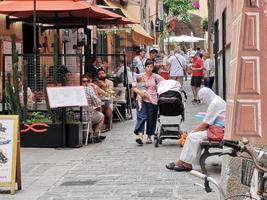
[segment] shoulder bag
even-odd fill
[[[207,132],[207,136],[208,140],[215,141],[222,141],[224,136],[224,129],[222,127],[214,125],[210,125],[208,128]]]

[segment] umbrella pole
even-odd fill
[[[37,87],[37,33],[36,16],[36,0],[33,0],[34,7],[33,14],[33,33],[34,31],[33,35],[34,43],[33,50],[34,58],[33,62],[34,72],[34,91],[35,95],[34,96],[35,106],[35,110],[37,110],[37,103],[36,99]]]

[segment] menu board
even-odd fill
[[[88,106],[87,98],[86,97],[85,90],[83,86],[67,86],[63,87],[47,87],[47,91],[49,102],[49,104],[51,108],[66,107],[71,107],[80,106],[80,107],[84,106]]]
[[[19,159],[18,151],[19,153],[18,136],[19,129],[18,124],[18,116],[14,115],[0,115],[0,186],[5,186],[10,185],[11,189],[11,193],[14,193],[15,188],[16,174],[17,168],[20,163],[21,162],[17,162],[18,157]]]

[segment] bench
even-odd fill
[[[199,161],[201,167],[202,173],[206,174],[207,172],[205,166],[205,162],[207,158],[211,156],[218,155],[221,153],[221,150],[219,150],[215,152],[210,152],[209,149],[211,148],[222,149],[223,147],[222,143],[217,141],[211,141],[205,140],[203,141],[202,141],[200,145],[201,147],[201,155]]]

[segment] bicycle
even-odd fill
[[[240,180],[243,184],[246,183],[245,185],[250,186],[250,191],[246,194],[242,194],[234,195],[227,197],[226,196],[223,190],[216,180],[208,176],[197,171],[193,170],[190,173],[195,176],[203,180],[204,180],[204,185],[196,184],[204,188],[207,193],[212,192],[210,185],[211,182],[216,188],[219,193],[219,199],[229,200],[235,197],[244,197],[244,200],[267,200],[267,190],[266,186],[267,180],[267,176],[264,176],[267,171],[267,168],[264,167],[264,161],[263,157],[266,156],[267,159],[267,150],[260,148],[253,147],[249,142],[249,140],[244,137],[241,141],[225,140],[222,141],[223,146],[229,147],[231,148],[224,149],[220,155],[228,155],[234,157],[238,156],[238,152],[244,152],[248,154],[252,160],[251,163],[255,166],[249,165],[250,169],[247,171],[253,172],[246,175],[247,176]],[[247,162],[247,161],[242,164]]]

